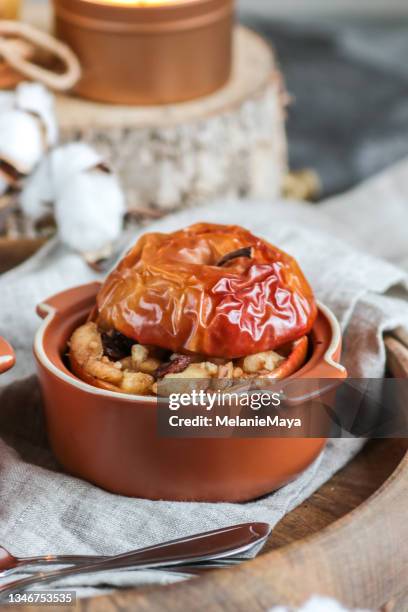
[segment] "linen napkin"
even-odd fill
[[[113,554],[193,533],[246,521],[265,521],[274,525],[288,512],[305,500],[358,452],[364,442],[354,439],[332,440],[319,458],[302,476],[276,493],[246,504],[208,504],[159,502],[115,496],[61,472],[47,446],[38,387],[31,350],[32,339],[39,323],[35,314],[35,304],[65,288],[92,280],[96,276],[79,257],[55,242],[51,242],[33,258],[18,268],[0,277],[0,333],[16,347],[18,363],[14,371],[0,378],[0,542],[18,555],[49,553]],[[353,377],[380,377],[384,374],[385,354],[382,339],[383,332],[408,323],[408,274],[399,264],[408,266],[408,243],[406,237],[408,222],[408,165],[406,161],[355,190],[318,206],[296,202],[264,202],[242,201],[218,202],[196,210],[187,210],[152,224],[149,231],[171,231],[197,221],[238,223],[285,249],[297,258],[320,299],[334,310],[345,332],[344,363]],[[152,572],[148,574],[116,572],[94,577],[88,576],[69,583],[80,587],[130,585],[156,581],[172,581],[174,577]]]

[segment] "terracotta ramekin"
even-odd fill
[[[232,58],[232,38],[235,0],[178,0],[150,6],[139,6],[120,1],[66,0],[54,0],[55,28],[57,36],[71,47],[82,64],[83,76],[75,90],[78,95],[98,101],[113,103],[147,105],[174,103],[204,96],[211,93],[224,85],[230,77]]]
[[[100,283],[93,283],[66,291],[49,299],[38,307],[38,314],[45,319],[36,335],[34,349],[44,399],[49,438],[55,454],[62,466],[70,473],[117,494],[151,499],[237,502],[253,499],[279,488],[307,468],[320,453],[326,442],[325,438],[300,437],[274,438],[174,438],[160,437],[157,432],[157,400],[152,397],[137,397],[103,390],[89,385],[74,376],[67,368],[63,360],[68,340],[74,329],[84,321],[94,304]],[[324,305],[319,305],[319,315],[311,335],[313,348],[307,363],[296,375],[296,379],[345,379],[346,371],[338,362],[341,349],[340,328],[333,314]],[[10,348],[6,345],[5,352],[11,357]]]

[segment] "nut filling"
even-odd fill
[[[233,360],[197,355],[171,354],[163,349],[152,346],[138,344],[116,331],[106,332],[99,329],[96,323],[88,322],[75,330],[69,342],[69,355],[72,371],[81,378],[92,385],[119,392],[137,395],[157,395],[157,382],[168,379],[186,380],[201,379],[210,381],[214,379],[232,381],[239,379],[271,378],[280,379],[286,377],[301,367],[306,359],[308,340],[306,336],[284,347],[278,352],[270,350]]]

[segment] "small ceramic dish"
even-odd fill
[[[35,337],[34,352],[43,393],[49,438],[55,454],[62,466],[69,472],[114,493],[135,497],[181,501],[239,502],[257,498],[282,486],[304,471],[317,457],[325,445],[326,437],[303,437],[237,438],[181,438],[159,437],[157,430],[158,399],[112,392],[89,385],[73,375],[64,361],[68,340],[75,329],[85,321],[95,302],[96,295],[100,287],[99,283],[92,283],[60,293],[39,305],[38,313],[44,320]],[[345,379],[346,371],[338,362],[341,350],[341,336],[339,324],[329,309],[319,303],[319,313],[310,337],[312,348],[306,364],[294,375],[297,379]],[[4,363],[12,365],[12,354],[8,345],[2,343],[1,349],[8,357]]]

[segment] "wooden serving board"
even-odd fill
[[[334,597],[349,607],[381,609],[385,612],[408,612],[408,524],[407,517],[408,489],[408,440],[373,440],[368,443],[360,454],[300,506],[285,517],[275,528],[262,554],[256,559],[233,569],[217,570],[189,581],[162,587],[156,586],[116,592],[112,595],[85,600],[79,600],[75,608],[65,607],[65,609],[92,612],[118,611],[181,612],[207,611],[264,612],[275,605],[300,605],[314,593]],[[399,377],[408,377],[408,350],[401,339],[406,337],[406,333],[397,331],[396,336],[385,339],[391,373]],[[33,611],[43,609],[32,606]],[[4,607],[11,611],[15,607]]]

